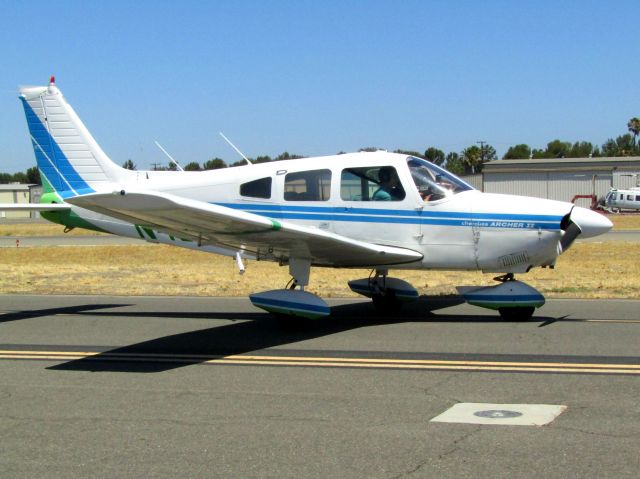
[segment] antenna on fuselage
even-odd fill
[[[246,161],[248,165],[252,164],[250,160],[229,140],[222,132],[219,132],[220,135],[234,150]]]
[[[180,164],[161,146],[158,142],[154,140],[155,143],[162,152],[168,157],[171,162],[175,164],[177,168],[181,171],[185,171],[184,170]]]

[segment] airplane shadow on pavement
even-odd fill
[[[89,311],[129,306],[132,306],[128,304],[89,304],[87,305],[78,305],[66,307],[50,308],[35,310],[18,311],[2,314],[0,314],[0,325],[1,323],[41,317],[60,315],[85,313]]]
[[[129,372],[162,372],[227,356],[258,352],[272,348],[365,327],[406,322],[503,322],[498,315],[459,315],[447,314],[437,315],[434,311],[463,303],[462,299],[457,297],[443,298],[428,298],[424,297],[393,314],[382,314],[376,311],[371,303],[363,302],[334,306],[330,317],[319,320],[294,319],[283,321],[266,312],[244,313],[214,312],[197,313],[183,312],[116,312],[88,311],[81,314],[93,317],[102,316],[223,319],[231,321],[231,324],[171,335],[105,351],[93,356],[70,361],[47,368],[56,371]],[[533,317],[532,322],[553,321],[553,318]]]

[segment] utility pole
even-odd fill
[[[477,141],[476,143],[480,144],[481,156],[481,163],[484,163],[485,161],[485,151],[484,146],[486,143],[486,141]]]
[[[480,146],[480,167],[482,167],[482,165],[485,161],[485,151],[484,146],[486,143],[486,141],[477,141],[477,142]],[[475,174],[475,167],[476,166],[472,165],[472,174]]]

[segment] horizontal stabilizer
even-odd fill
[[[63,211],[68,210],[72,207],[66,204],[50,203],[0,203],[0,211]]]

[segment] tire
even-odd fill
[[[388,293],[385,295],[376,295],[372,296],[373,305],[378,312],[385,314],[389,314],[397,312],[402,306],[402,302],[398,300],[394,293]]]
[[[507,307],[499,308],[498,310],[502,319],[506,321],[528,321],[532,316],[536,307],[530,306],[528,307]]]
[[[303,331],[309,329],[313,326],[318,324],[316,319],[316,323],[312,320],[307,318],[279,313],[271,313],[275,320],[279,328],[285,331]]]

